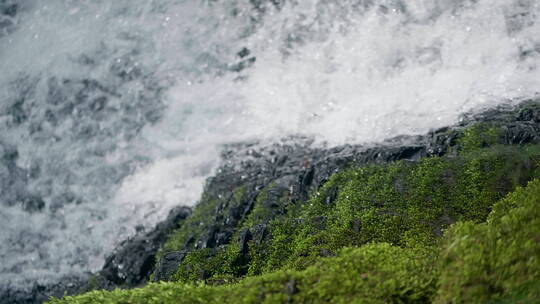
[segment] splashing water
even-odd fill
[[[415,134],[456,122],[461,113],[539,95],[540,85],[540,3],[535,0],[372,0],[206,1],[190,0],[168,1],[120,0],[78,1],[0,0],[0,244],[0,284],[24,284],[29,281],[52,281],[64,275],[99,270],[106,254],[139,227],[151,227],[175,205],[193,205],[201,193],[204,181],[218,165],[221,145],[254,139],[268,141],[291,135],[305,135],[330,145],[377,142],[396,135]]]

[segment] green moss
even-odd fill
[[[499,127],[491,123],[481,122],[473,125],[464,129],[460,134],[458,140],[458,144],[460,151],[465,152],[471,151],[476,149],[483,148],[493,145],[497,144],[501,135],[501,131]]]
[[[276,185],[272,182],[271,184],[262,189],[257,196],[253,209],[245,221],[243,225],[246,228],[255,226],[256,224],[264,221],[268,221],[273,215],[272,211],[267,208],[264,203],[268,200],[268,192]]]
[[[65,297],[61,300],[57,299],[51,299],[48,303],[72,303],[77,304],[92,303],[101,303],[105,304],[122,303],[128,304],[143,303],[212,303],[217,295],[213,290],[201,285],[189,285],[165,283],[158,284],[152,283],[143,288],[139,288],[128,290],[117,289],[113,291],[94,291],[75,297]]]
[[[206,225],[209,219],[213,218],[215,211],[218,207],[225,208],[234,208],[246,197],[246,186],[241,186],[232,191],[232,195],[231,199],[220,197],[210,197],[207,192],[204,193],[202,198],[195,209],[192,215],[186,219],[181,227],[173,231],[169,236],[166,243],[161,248],[157,255],[158,261],[164,253],[182,249],[186,246],[189,248],[195,248],[194,240],[199,239],[207,228]]]
[[[240,249],[236,243],[216,249],[204,249],[191,252],[174,277],[180,282],[151,284],[139,289],[91,292],[79,296],[51,299],[51,303],[281,303],[289,302],[318,303],[533,303],[540,295],[540,180],[535,180],[523,188],[518,186],[537,174],[538,147],[495,147],[473,151],[455,158],[429,158],[416,163],[400,162],[384,166],[371,166],[347,170],[332,177],[295,215],[276,219],[270,223],[272,237],[270,242],[250,241],[250,263],[239,262]],[[492,202],[516,187],[515,191],[491,207]],[[241,280],[237,279],[248,265],[250,277]],[[207,284],[185,283],[205,279]],[[442,242],[437,237],[445,230]],[[492,210],[486,218],[486,208]]]
[[[520,188],[503,200],[495,205],[486,223],[480,224],[474,224],[470,222],[461,222],[453,226],[445,238],[445,242],[441,255],[441,265],[440,288],[436,303],[455,303],[492,302],[499,301],[508,303],[520,299],[540,299],[540,180],[533,181],[525,188]]]
[[[357,248],[343,248],[336,257],[324,259],[303,271],[296,271],[286,270],[246,280],[239,284],[240,290],[235,294],[241,299],[247,300],[248,303],[277,303],[290,301],[301,303],[317,302],[322,303],[347,303],[352,301],[369,303],[410,302],[423,302],[435,289],[434,270],[430,265],[431,257],[419,252],[397,248],[387,244],[375,244]],[[372,288],[377,285],[376,291]]]
[[[438,239],[449,225],[457,221],[484,222],[491,209],[492,205],[517,186],[522,185],[538,175],[538,160],[540,149],[536,146],[513,147],[495,145],[488,148],[475,149],[457,156],[425,158],[417,162],[402,161],[384,165],[373,165],[346,170],[336,174],[305,203],[293,205],[288,199],[289,192],[272,182],[258,193],[252,212],[245,221],[239,223],[230,244],[214,249],[192,249],[172,279],[182,282],[194,282],[200,280],[234,281],[246,275],[253,276],[275,271],[283,267],[301,270],[313,264],[322,257],[334,256],[341,248],[382,242],[405,248],[427,249],[436,245]],[[197,235],[205,227],[198,224],[208,219],[219,202],[206,199],[184,226],[174,234],[162,250],[178,250],[186,242],[187,236]],[[256,236],[248,244],[248,255],[239,252],[239,232],[248,229]],[[245,187],[235,190],[228,206],[234,206],[245,197]]]
[[[342,247],[355,246],[376,242],[384,242],[403,247],[431,247],[451,223],[460,220],[484,221],[494,203],[516,187],[537,176],[536,150],[529,148],[495,146],[487,149],[475,150],[456,157],[437,157],[424,159],[419,162],[399,162],[387,165],[376,165],[350,169],[334,175],[301,209],[297,219],[278,219],[271,223],[271,241],[267,244],[250,247],[251,261],[250,274],[257,274],[285,267],[303,269],[322,256],[331,256]]]
[[[191,245],[190,243],[196,238],[201,236],[204,231],[204,223],[208,220],[207,216],[212,213],[215,209],[219,202],[217,199],[212,199],[208,198],[203,195],[203,197],[195,209],[192,215],[186,219],[182,226],[182,229],[177,229],[170,234],[167,241],[160,249],[157,256],[158,261],[164,253],[178,250],[184,247],[184,245]]]
[[[49,303],[211,303],[428,303],[534,303],[540,296],[540,180],[535,180],[526,187],[518,189],[496,204],[485,223],[459,222],[450,227],[435,250],[424,250],[413,247],[402,248],[386,243],[376,243],[355,247],[344,248],[338,251],[335,257],[320,259],[304,270],[285,269],[247,278],[235,283],[217,286],[201,284],[169,283],[153,283],[141,288],[128,290],[96,291],[73,297],[69,296],[59,299],[51,299]]]
[[[504,142],[504,120],[500,122],[481,122],[459,129],[447,129],[448,146],[445,153],[456,158],[447,157],[426,159],[414,164],[402,162],[384,166],[370,166],[348,170],[335,175],[306,202],[290,202],[290,192],[273,182],[258,192],[252,211],[234,227],[237,232],[242,229],[252,229],[260,225],[269,225],[271,237],[277,240],[275,244],[252,242],[249,247],[252,258],[248,266],[250,275],[277,268],[287,263],[297,263],[283,257],[288,255],[283,242],[290,242],[296,255],[306,257],[307,266],[311,258],[345,246],[381,241],[404,246],[419,246],[433,243],[445,227],[457,220],[483,221],[490,210],[492,204],[517,185],[522,185],[533,177],[531,167],[536,167],[537,163],[526,159],[517,159],[523,155],[540,155],[538,145],[528,151],[515,154],[515,148],[505,148],[497,145]],[[168,240],[157,255],[158,260],[164,252],[200,247],[193,241],[201,239],[201,235],[214,222],[215,210],[229,209],[254,198],[245,194],[253,195],[254,189],[247,190],[246,186],[241,186],[230,193],[225,188],[220,194],[205,192],[193,215],[178,229],[171,233]],[[510,114],[526,116],[538,107],[538,102],[529,102]],[[291,223],[283,223],[290,220],[307,223],[291,230]],[[280,234],[285,231],[299,236],[295,240]],[[361,225],[363,232],[353,232],[351,239],[346,235],[352,230],[357,230]],[[313,251],[306,250],[314,243],[320,243]],[[276,257],[265,262],[267,253]],[[508,153],[507,158],[493,152]],[[236,233],[231,242],[239,237]]]
[[[297,204],[293,210],[287,202],[288,194],[273,183],[264,188],[257,197],[254,209],[245,222],[238,225],[255,233],[263,224],[269,235],[263,239],[255,238],[248,243],[248,256],[239,253],[238,230],[229,245],[213,250],[209,256],[207,250],[194,250],[182,264],[174,279],[183,282],[223,278],[230,281],[245,275],[253,276],[277,270],[283,267],[301,270],[313,264],[321,257],[334,256],[341,248],[383,242],[406,248],[416,248],[423,249],[433,247],[448,226],[457,221],[471,221],[479,223],[485,220],[493,204],[517,186],[522,185],[538,175],[538,158],[540,151],[537,146],[509,147],[496,145],[488,148],[477,149],[452,157],[436,157],[423,159],[418,162],[398,162],[386,165],[374,165],[346,170],[332,176],[328,182],[304,204]]]
[[[291,245],[295,238],[294,234],[297,230],[298,223],[293,220],[287,219],[279,221],[274,221],[271,226],[272,228],[272,242],[262,242],[259,240],[251,240],[248,244],[250,261],[249,262],[248,275],[258,275],[279,268],[283,263],[292,253],[293,248]]]
[[[275,183],[270,183],[259,192],[255,200],[253,209],[247,218],[243,221],[238,223],[236,230],[229,244],[215,249],[192,249],[180,266],[178,271],[171,279],[182,282],[194,282],[200,280],[207,281],[225,281],[230,282],[249,273],[251,275],[262,272],[255,271],[256,265],[250,265],[245,256],[240,253],[239,238],[240,240],[240,232],[258,225],[266,225],[274,218],[282,216],[286,213],[286,209],[291,206],[289,198],[289,191],[280,187]],[[180,237],[173,236],[164,247],[164,250],[177,250],[182,247],[173,247],[178,246],[184,242],[184,235],[188,235],[187,231],[192,220],[176,231]],[[245,187],[242,187],[234,192],[233,196],[235,202],[239,202],[245,198]],[[209,215],[210,208],[203,208],[193,218],[202,218]],[[265,243],[260,240],[252,240],[250,243],[250,248],[256,248],[258,243],[263,245],[259,249],[263,249]],[[210,205],[214,208],[218,204],[214,203]],[[175,238],[181,241],[174,241]],[[233,207],[238,204],[232,204]],[[252,249],[252,254],[255,254]]]
[[[203,281],[207,283],[218,284],[228,283],[237,281],[237,278],[243,276],[247,271],[246,263],[242,261],[243,257],[240,253],[240,249],[237,243],[233,243],[228,246],[215,249],[197,249],[190,252],[171,279],[177,281],[186,283],[190,282]]]
[[[406,250],[386,244],[374,244],[360,248],[347,248],[340,251],[339,256],[323,260],[303,271],[285,270],[247,279],[235,284],[220,286],[181,284],[183,283],[168,283],[150,284],[142,289],[122,290],[118,289],[112,292],[96,291],[75,297],[64,297],[63,300],[53,299],[49,303],[224,303],[283,303],[291,301],[301,303],[348,303],[352,301],[362,303],[390,303],[425,302],[435,290],[436,286],[435,274],[432,261],[433,257],[413,250]]]
[[[243,228],[250,228],[262,224],[266,224],[277,218],[283,218],[288,213],[290,213],[290,209],[294,207],[290,200],[290,194],[289,189],[284,189],[283,186],[278,185],[276,182],[272,182],[261,190],[258,194],[255,201],[253,209],[242,225]]]
[[[182,267],[181,266],[173,277],[176,281],[185,282],[203,280],[207,278],[209,271],[213,271],[213,268],[217,266],[215,262],[215,253],[213,249],[205,248],[207,249],[192,250],[185,258]]]
[[[95,290],[100,288],[99,279],[97,275],[93,274],[89,277],[89,278],[83,289],[85,292]]]

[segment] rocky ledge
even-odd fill
[[[171,280],[184,282],[203,281],[211,285],[237,281],[242,277],[260,274],[273,269],[271,265],[254,265],[258,262],[255,255],[271,248],[265,247],[277,237],[276,228],[272,223],[275,218],[287,218],[298,226],[326,227],[328,219],[324,214],[311,216],[308,221],[305,216],[296,217],[298,208],[302,208],[322,191],[324,204],[331,206],[342,190],[339,186],[331,187],[332,176],[347,169],[375,164],[388,164],[398,161],[413,162],[430,157],[458,157],[462,152],[497,145],[515,145],[540,144],[540,104],[537,99],[521,102],[518,106],[503,106],[477,114],[465,115],[457,125],[433,131],[421,136],[401,136],[371,146],[347,145],[331,148],[326,148],[315,145],[307,138],[287,138],[280,142],[264,146],[258,143],[245,143],[227,146],[222,153],[222,165],[215,175],[208,179],[203,196],[193,213],[188,208],[180,207],[173,210],[167,219],[150,232],[138,235],[122,243],[108,259],[102,271],[84,278],[68,279],[52,286],[34,286],[25,290],[0,289],[0,303],[38,303],[51,296],[80,293],[95,289],[131,288],[144,285],[148,281],[164,281]],[[224,256],[232,252],[230,248],[234,248],[233,258],[228,260],[233,267],[220,270],[207,261],[223,260]],[[440,218],[435,234],[441,235],[443,228],[459,219],[446,215]],[[360,231],[363,224],[362,220],[354,218],[348,224],[351,231]],[[321,247],[316,256],[321,257],[336,255],[336,251]],[[528,169],[517,179],[517,186],[524,184],[531,178]],[[510,192],[516,185],[511,184],[501,192]],[[289,283],[292,294],[296,288],[294,283]],[[201,262],[196,259],[201,257],[205,262]],[[327,183],[325,190],[320,189]],[[300,255],[303,260],[307,257]]]
[[[322,148],[315,145],[307,138],[288,138],[279,143],[262,147],[257,143],[228,146],[222,154],[223,164],[214,177],[209,179],[198,207],[182,228],[173,233],[157,255],[160,259],[153,280],[205,281],[212,283],[217,274],[206,265],[197,265],[198,269],[188,269],[194,267],[190,261],[183,263],[187,257],[201,253],[201,257],[206,260],[218,257],[232,245],[236,247],[233,280],[249,273],[254,253],[250,253],[249,244],[254,246],[270,242],[273,237],[270,223],[277,218],[282,219],[295,208],[306,203],[336,173],[352,167],[360,167],[372,164],[387,164],[402,160],[412,162],[429,157],[440,156],[456,157],[460,152],[495,145],[520,145],[540,143],[540,103],[536,100],[524,101],[518,106],[502,106],[476,114],[464,115],[458,125],[436,130],[420,136],[400,136],[372,146],[356,145],[345,145],[333,148]],[[327,193],[325,199],[329,206],[335,200],[339,191],[336,187]],[[181,264],[187,267],[188,279],[178,277]],[[320,218],[315,215],[314,220],[322,222],[327,221],[321,213]],[[294,220],[305,221],[300,218]]]

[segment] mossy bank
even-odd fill
[[[283,155],[291,155],[304,148],[283,145],[266,150],[245,149],[240,164],[226,161],[236,157],[225,154],[223,170],[208,183],[205,193],[191,215],[168,238],[157,255],[157,269],[153,280],[170,281],[150,283],[141,288],[91,292],[77,296],[50,300],[54,303],[325,303],[534,303],[540,296],[540,149],[539,133],[540,109],[537,102],[531,101],[514,108],[497,109],[466,120],[456,127],[438,130],[423,137],[397,139],[375,148],[344,148],[327,152],[317,150],[313,158],[304,158],[300,164],[290,165]],[[263,159],[251,162],[249,157]]]

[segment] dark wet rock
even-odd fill
[[[160,260],[156,268],[155,272],[154,281],[169,280],[171,276],[177,271],[178,267],[182,262],[186,255],[187,255],[188,251],[179,251],[177,252],[170,252],[165,254]]]
[[[326,216],[319,216],[312,219],[312,224],[315,228],[320,230],[324,230],[326,226],[327,218]]]
[[[216,246],[216,239],[215,237],[218,230],[216,226],[209,226],[208,230],[199,244],[200,244],[198,248],[204,249],[205,248],[212,248]]]
[[[269,234],[268,225],[266,224],[258,224],[253,227],[252,228],[253,232],[252,233],[252,238],[255,242],[256,245],[259,245],[268,240]]]
[[[351,223],[352,230],[357,233],[360,232],[362,225],[361,220],[356,218],[352,220]]]
[[[335,200],[337,197],[337,193],[338,195],[339,191],[338,187],[335,186],[333,187],[327,191],[327,194],[324,200],[324,201],[327,205],[331,205]]]
[[[534,111],[533,109],[529,108],[523,108],[525,109],[521,109],[518,113],[518,121],[523,121],[536,122],[536,123],[540,122],[540,113],[537,112],[539,111]]]
[[[244,229],[244,230],[240,232],[240,236],[239,241],[240,246],[239,251],[243,254],[247,254],[248,252],[248,242],[253,238],[249,229]]]
[[[142,284],[148,281],[155,268],[155,256],[159,248],[164,242],[167,236],[173,229],[177,228],[187,216],[191,213],[191,209],[187,207],[179,207],[172,210],[166,220],[158,225],[149,233],[136,235],[136,236],[121,243],[114,253],[106,259],[105,265],[98,275],[100,287],[108,289],[116,287],[134,287]],[[161,265],[158,267],[165,267]]]
[[[285,285],[284,291],[287,296],[286,303],[292,303],[293,301],[293,295],[294,295],[299,292],[298,288],[297,287],[297,283],[295,279],[290,279]]]

